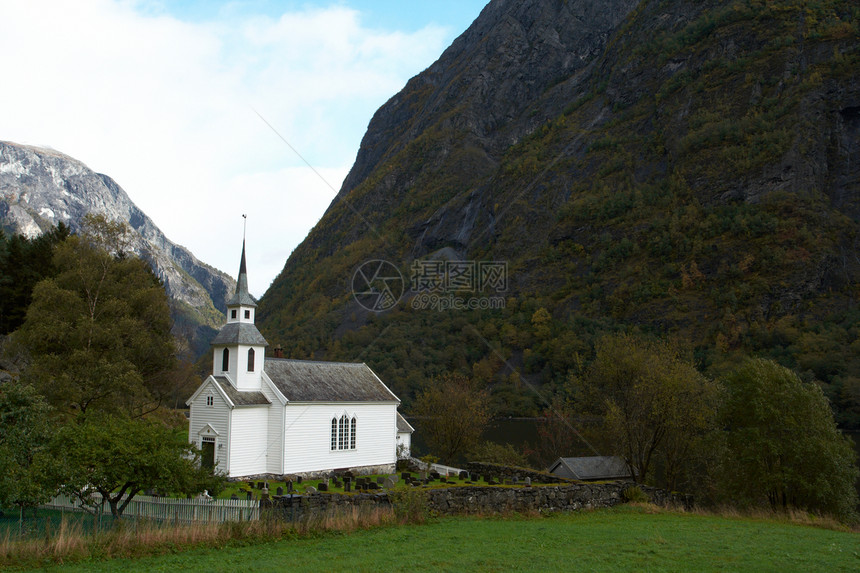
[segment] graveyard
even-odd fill
[[[435,471],[405,471],[394,474],[384,474],[356,476],[347,471],[323,478],[305,479],[300,476],[280,481],[260,478],[261,479],[228,482],[228,486],[215,497],[219,499],[241,499],[256,500],[287,495],[306,495],[330,493],[347,494],[399,491],[415,488],[433,489],[472,486],[530,487],[533,480],[529,477],[519,478],[515,476],[508,478],[488,473],[462,471],[445,475]]]

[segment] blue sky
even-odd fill
[[[85,162],[90,168],[113,177],[170,239],[191,249],[202,261],[235,275],[241,248],[242,213],[248,214],[248,270],[251,293],[262,296],[288,257],[329,205],[355,158],[359,143],[374,112],[412,77],[430,65],[477,16],[486,2],[473,0],[421,2],[349,0],[311,2],[262,0],[243,2],[148,0],[0,0],[0,50],[4,53],[3,72],[15,86],[0,93],[0,140],[50,147]],[[306,166],[290,146],[299,152],[321,176]]]
[[[271,0],[252,0],[241,2],[197,0],[178,1],[167,0],[151,4],[154,12],[162,11],[172,14],[178,18],[191,21],[207,21],[232,15],[253,13],[275,17],[287,12],[299,11],[308,7],[326,7],[336,5],[349,7],[360,11],[364,25],[390,30],[415,31],[423,28],[430,23],[460,31],[465,30],[487,3],[483,0],[436,0],[420,1],[364,0],[322,2]]]

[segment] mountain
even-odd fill
[[[111,221],[126,221],[134,229],[130,251],[148,261],[164,284],[171,302],[175,333],[188,341],[192,359],[208,348],[208,343],[222,323],[227,301],[235,289],[235,281],[224,273],[200,261],[187,249],[168,240],[152,220],[135,205],[121,187],[108,176],[94,172],[80,162],[56,151],[0,141],[0,223],[5,231],[33,237],[62,221],[76,231],[82,218],[89,213],[103,214]]]
[[[376,112],[338,196],[260,301],[258,323],[268,339],[293,356],[365,360],[407,402],[431,377],[447,370],[459,370],[486,381],[502,414],[536,414],[588,366],[597,336],[615,330],[641,330],[677,340],[707,373],[719,375],[745,355],[771,356],[823,385],[843,425],[860,425],[860,313],[857,308],[860,228],[860,34],[860,7],[850,1],[492,0],[473,23],[440,57]],[[387,260],[402,273],[407,293],[387,312],[367,312],[351,289],[365,261]],[[444,282],[471,263],[505,262],[508,284],[500,302],[498,289],[453,289],[460,282],[434,283],[435,292],[411,292],[429,268]],[[388,292],[393,274],[389,273],[365,293]]]

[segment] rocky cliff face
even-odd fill
[[[0,142],[0,222],[7,231],[33,236],[62,221],[76,231],[80,219],[89,213],[104,214],[109,220],[126,221],[134,231],[131,248],[134,253],[148,261],[164,284],[172,305],[177,324],[196,332],[185,333],[193,338],[205,339],[207,329],[220,327],[226,307],[226,301],[235,289],[235,281],[224,273],[199,261],[188,249],[171,242],[131,200],[122,188],[108,176],[94,172],[80,162],[55,151],[30,147],[7,142]],[[205,348],[205,340],[196,340],[197,347]]]
[[[843,352],[859,338],[855,330],[860,241],[860,93],[856,71],[860,65],[860,8],[845,0],[767,2],[759,0],[493,0],[435,64],[414,78],[375,114],[339,195],[263,297],[257,321],[270,340],[281,341],[291,354],[353,359],[360,354],[384,376],[395,378],[394,387],[408,398],[410,390],[440,369],[470,371],[504,390],[511,365],[535,374],[536,381],[560,381],[579,374],[600,329],[640,328],[678,337],[696,349],[703,367],[727,367],[732,352],[771,354],[829,384],[831,399],[855,403],[860,424],[860,361]],[[415,259],[437,258],[508,262],[510,279],[508,307],[498,312],[421,313],[409,303],[371,319],[352,299],[349,280],[364,261],[383,258],[397,265],[407,279]],[[827,325],[833,346],[828,367],[810,331],[816,322]]]

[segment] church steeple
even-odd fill
[[[245,250],[245,241],[243,240],[241,259],[239,272],[237,280],[237,285],[235,293],[227,303],[228,307],[242,305],[256,308],[256,303],[253,297],[249,294],[248,289]]]
[[[227,376],[234,386],[240,390],[259,390],[262,382],[261,378],[265,356],[265,349],[268,343],[254,324],[257,303],[248,291],[245,249],[244,239],[239,272],[235,294],[227,301],[227,322],[212,341],[213,355],[213,375]]]

